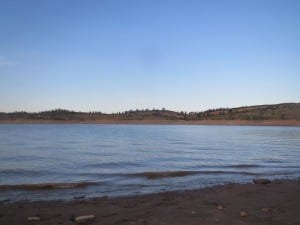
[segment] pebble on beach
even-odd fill
[[[245,217],[248,216],[248,213],[244,211],[241,211],[240,214],[241,217]]]
[[[40,218],[38,217],[28,217],[27,220],[30,221],[40,221]]]
[[[75,222],[78,223],[84,223],[88,221],[90,221],[96,218],[95,217],[94,215],[82,215],[84,216],[79,216],[75,217]]]
[[[269,208],[262,208],[261,211],[266,213],[271,211],[271,209]]]
[[[223,205],[219,205],[218,204],[217,209],[222,210],[224,209]]]

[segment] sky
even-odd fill
[[[7,112],[24,110],[31,112],[60,108],[79,111],[88,111],[117,112],[131,109],[162,108],[179,111],[200,111],[212,108],[291,102],[300,102],[300,1],[296,0],[218,0],[117,0],[101,1],[85,0],[0,0],[0,111]]]

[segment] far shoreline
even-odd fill
[[[243,126],[300,126],[300,120],[195,120],[137,120],[81,120],[25,120],[19,119],[21,120],[0,120],[0,125],[7,124],[104,124],[127,125],[222,125]]]

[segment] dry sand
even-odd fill
[[[190,191],[167,192],[163,193],[129,197],[115,198],[82,199],[66,202],[57,201],[41,202],[32,202],[0,203],[0,225],[7,225],[46,224],[52,225],[57,224],[76,224],[75,219],[78,216],[92,215],[86,224],[101,224],[105,225],[132,224],[147,224],[157,225],[161,224],[168,225],[213,224],[243,225],[247,224],[290,225],[300,224],[300,181],[276,181],[269,184],[230,184],[222,186]]]

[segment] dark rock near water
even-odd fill
[[[75,196],[74,199],[84,199],[86,197],[84,196]]]
[[[268,184],[272,182],[268,179],[254,179],[253,182],[255,184]]]

